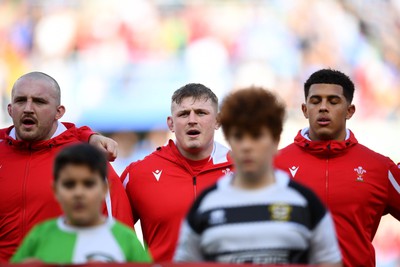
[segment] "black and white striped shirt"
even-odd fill
[[[291,180],[286,173],[276,170],[275,174],[276,182],[272,185],[256,190],[245,190],[232,186],[233,175],[228,175],[220,179],[216,185],[208,189],[196,200],[182,225],[179,241],[175,256],[175,261],[207,261],[241,263],[274,264],[307,263],[334,263],[342,261],[332,220],[330,214],[315,194],[307,188]]]

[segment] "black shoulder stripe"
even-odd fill
[[[199,207],[205,197],[211,192],[217,189],[217,184],[214,184],[214,185],[204,190],[193,203],[187,215],[187,220],[190,226],[196,233],[200,234],[204,229],[205,228],[198,212]]]
[[[311,189],[292,180],[291,179],[288,186],[294,189],[299,192],[302,196],[304,196],[307,201],[310,208],[310,215],[311,229],[314,229],[315,227],[321,220],[325,215],[327,210],[323,203],[321,201],[318,197]]]

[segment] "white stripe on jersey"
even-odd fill
[[[125,189],[126,189],[126,187],[130,179],[129,174],[130,173],[128,173],[125,179],[122,184]]]
[[[396,191],[400,194],[400,186],[395,179],[392,173],[389,171],[388,173],[388,177],[392,185]]]
[[[111,218],[113,217],[112,210],[112,202],[110,192],[110,190],[108,186],[107,192],[105,198],[105,202],[106,204],[108,217]],[[106,179],[106,183],[108,184],[108,179]]]

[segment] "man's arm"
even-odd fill
[[[95,133],[90,136],[89,140],[89,144],[90,144],[97,147],[106,154],[107,157],[109,161],[113,161],[116,159],[118,152],[118,143],[112,139]]]
[[[113,161],[116,159],[118,151],[118,143],[112,139],[101,135],[97,133],[92,131],[89,127],[85,126],[84,126],[77,128],[78,138],[78,139],[83,142],[87,142],[92,145],[99,148],[99,149],[105,153],[108,158],[109,161]]]

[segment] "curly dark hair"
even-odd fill
[[[247,87],[234,92],[228,95],[223,101],[218,119],[221,125],[226,138],[229,136],[233,128],[250,134],[257,137],[261,130],[265,125],[270,130],[274,140],[279,141],[283,126],[285,114],[285,108],[284,104],[280,102],[274,94],[267,90],[261,87]]]
[[[337,70],[331,69],[322,69],[313,73],[304,84],[304,89],[305,99],[307,99],[311,85],[316,84],[331,84],[340,85],[343,89],[343,93],[348,103],[351,103],[353,99],[355,89],[354,84],[349,77],[345,74]]]

